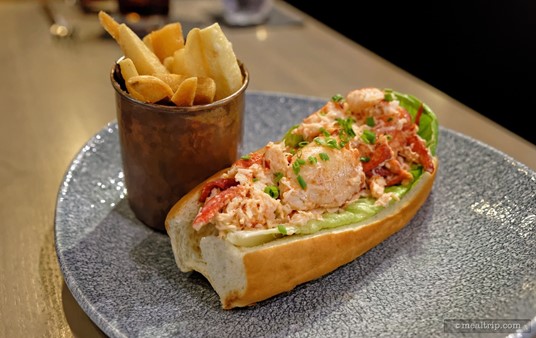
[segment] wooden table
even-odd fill
[[[0,129],[0,214],[2,235],[0,239],[0,337],[66,337],[103,336],[102,332],[90,321],[71,295],[62,278],[54,248],[54,214],[57,194],[64,174],[74,156],[89,138],[115,118],[114,94],[109,82],[108,73],[112,64],[121,54],[115,41],[104,37],[95,15],[83,15],[75,8],[56,7],[77,24],[78,34],[74,40],[64,41],[53,40],[48,32],[48,23],[39,4],[33,1],[0,2],[0,24],[4,33],[0,50],[0,63],[2,78],[0,82],[1,120]],[[439,91],[285,4],[276,1],[277,12],[288,20],[275,20],[267,25],[249,28],[223,27],[238,56],[248,67],[251,77],[249,90],[279,92],[328,98],[335,94],[366,86],[388,87],[417,96],[435,110],[442,126],[461,132],[497,148],[532,169],[536,169],[536,147],[511,133]],[[180,20],[209,23],[220,8],[217,0],[178,0],[172,3],[172,13],[188,13],[188,18],[177,14]]]

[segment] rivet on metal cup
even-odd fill
[[[146,225],[153,229],[165,232],[165,218],[171,207],[183,196],[204,180],[218,171],[227,167],[237,160],[242,142],[243,128],[243,118],[245,107],[245,92],[249,82],[249,75],[244,65],[239,61],[240,68],[243,76],[243,83],[240,89],[232,95],[209,104],[187,107],[170,106],[159,104],[144,103],[129,96],[125,88],[118,64],[120,58],[112,67],[110,78],[115,91],[117,120],[122,163],[128,203],[136,217]]]

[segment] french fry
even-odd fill
[[[120,59],[119,63],[121,74],[125,82],[129,79],[135,76],[139,75],[135,66],[131,59],[127,58],[125,58],[121,60]]]
[[[196,92],[195,91],[194,105],[199,105],[212,103],[214,100],[216,90],[216,86],[215,82],[212,78],[208,77],[198,77]]]
[[[114,39],[117,41],[119,34],[119,23],[114,20],[110,15],[103,11],[98,12],[98,17],[101,24],[105,29],[112,37]]]
[[[180,106],[192,106],[194,102],[195,95],[197,87],[198,79],[197,77],[189,77],[182,82],[176,92],[172,96],[171,100],[175,105]]]
[[[188,38],[187,38],[185,47],[176,51],[170,61],[169,57],[164,61],[166,64],[169,62],[171,63],[167,67],[171,73],[178,74],[182,74],[186,75],[186,73],[190,73],[186,58],[188,57],[186,51],[188,43]]]
[[[170,87],[170,86],[160,79],[154,76],[148,75],[140,75],[132,77],[126,81],[126,86],[128,91],[130,95],[139,100],[145,102],[149,103],[153,103],[158,102],[167,98],[169,99],[173,96],[173,92]]]
[[[199,32],[202,43],[203,54],[205,58],[206,76],[211,77],[216,82],[216,88],[215,101],[228,96],[237,91],[241,86],[243,81],[241,71],[235,54],[233,50],[231,42],[227,39],[219,24],[217,22],[203,29]]]
[[[140,75],[152,75],[160,73],[169,73],[167,70],[157,57],[144,43],[135,32],[134,32],[126,25],[124,23],[120,24],[108,14],[103,11],[99,11],[99,18],[101,23],[112,37],[116,40],[123,52],[125,57],[131,59]]]
[[[180,85],[186,78],[184,75],[174,74],[156,74],[155,76],[167,83],[170,87],[173,92],[175,93],[179,87]]]
[[[126,57],[132,59],[140,75],[152,75],[162,73],[168,73],[167,69],[163,65],[158,58],[129,27],[124,24],[119,24],[119,31],[118,42]]]
[[[165,61],[170,65],[169,69],[172,73],[181,74],[192,77],[208,77],[214,79],[216,90],[213,100],[217,100],[228,96],[238,90],[242,84],[242,75],[235,55],[231,44],[225,36],[218,23],[216,23],[203,29],[195,28],[191,29],[186,38],[185,47],[176,51],[173,56],[173,60]]]
[[[175,73],[171,70],[173,69],[174,60],[174,56],[169,56],[164,59],[162,63],[170,73]]]
[[[98,15],[101,24],[110,35],[116,40],[124,54],[124,58],[119,62],[121,73],[125,81],[128,92],[135,98],[144,102],[154,103],[167,99],[179,106],[187,106],[208,104],[226,97],[237,91],[242,86],[243,80],[241,70],[231,43],[226,37],[218,23],[213,24],[202,29],[198,28],[191,28],[185,40],[182,31],[182,26],[179,22],[167,24],[161,28],[151,32],[142,39],[125,24],[119,23],[111,16],[102,11]]]
[[[182,29],[182,25],[177,22],[168,24],[157,30],[151,32],[143,37],[143,41],[156,55],[163,64],[165,58],[172,56],[175,51],[184,47],[184,39]]]
[[[189,32],[187,36],[184,48],[175,51],[173,58],[173,64],[171,70],[172,73],[185,75],[191,77],[208,76],[205,63],[205,57],[202,45],[201,37],[199,28],[192,28]]]

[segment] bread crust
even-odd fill
[[[199,185],[183,198],[171,209],[165,222],[177,264],[181,271],[198,271],[206,277],[220,297],[222,308],[227,309],[249,306],[274,296],[291,290],[299,285],[321,277],[356,259],[407,225],[427,199],[431,192],[438,168],[438,159],[434,157],[435,170],[431,173],[425,172],[408,192],[398,201],[363,222],[320,231],[309,235],[291,235],[256,247],[239,248],[222,239],[218,238],[216,232],[204,235],[196,233],[191,225],[195,216],[201,205],[198,200],[203,183]],[[207,181],[219,178],[225,170],[211,176]]]

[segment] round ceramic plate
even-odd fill
[[[440,166],[432,192],[424,206],[405,228],[354,261],[317,280],[298,286],[293,290],[247,308],[222,311],[217,295],[207,281],[198,273],[183,273],[176,267],[168,235],[151,230],[136,219],[126,203],[116,123],[112,122],[89,140],[68,168],[58,194],[55,225],[56,250],[66,284],[84,311],[109,337],[243,337],[438,336],[464,328],[454,328],[455,323],[497,323],[501,320],[509,320],[499,330],[474,324],[470,332],[485,332],[486,337],[505,337],[521,322],[526,336],[536,333],[536,173],[497,150],[463,135],[441,128],[438,152]],[[246,104],[244,153],[257,149],[271,140],[279,139],[288,128],[323,105],[324,99],[272,93],[248,92]]]

